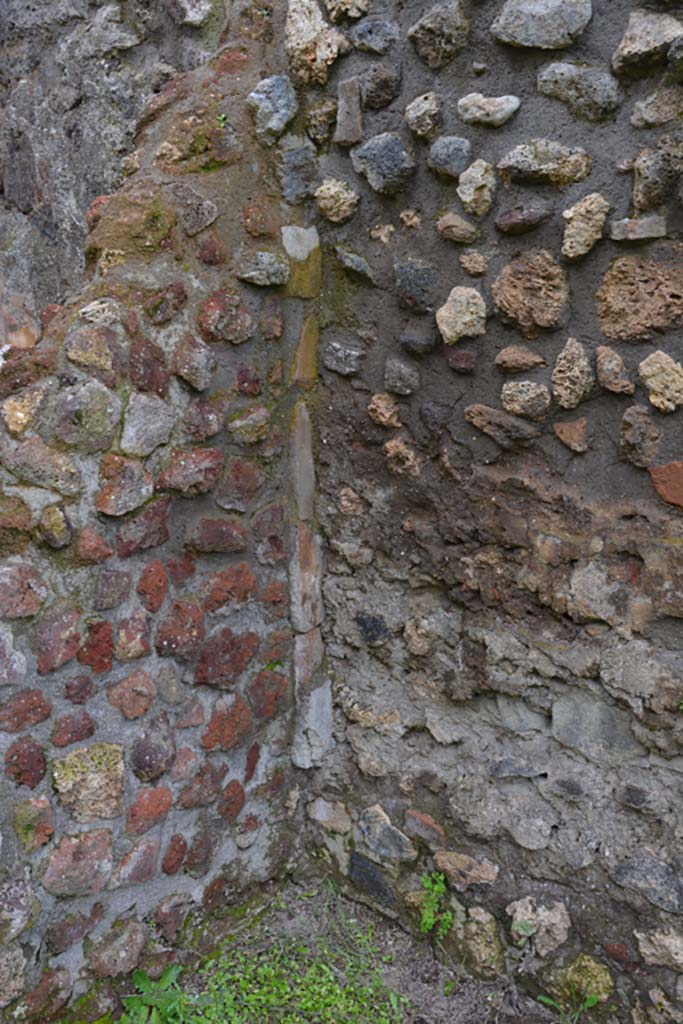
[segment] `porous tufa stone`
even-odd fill
[[[457,286],[451,290],[446,303],[437,310],[436,317],[437,325],[445,344],[450,345],[454,344],[462,338],[478,337],[486,333],[486,306],[480,292],[473,288]]]

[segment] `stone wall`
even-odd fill
[[[476,974],[505,976],[566,1001],[585,986],[600,998],[595,1019],[651,1024],[679,1021],[683,1010],[683,867],[680,860],[683,476],[679,445],[683,381],[676,336],[683,323],[680,212],[683,21],[672,3],[638,5],[628,0],[455,0],[434,6],[413,0],[296,0],[273,5],[160,4],[154,46],[191,46],[180,75],[145,76],[155,92],[140,112],[119,192],[95,197],[94,179],[56,191],[50,209],[79,203],[86,224],[84,285],[67,296],[59,288],[79,279],[72,235],[51,253],[66,265],[47,308],[37,263],[15,241],[7,246],[2,407],[1,739],[4,761],[0,972],[7,1016],[46,1020],[100,979],[79,1019],[91,1020],[117,1004],[110,980],[138,963],[164,964],[189,910],[216,911],[314,850],[360,897],[414,925],[419,922],[422,872],[444,872],[456,921],[446,944]],[[40,170],[29,152],[17,157],[4,133],[5,220],[38,229],[15,189]],[[19,74],[9,85],[13,112],[25,86]],[[106,15],[123,32],[129,7]],[[110,180],[119,163],[103,145]],[[94,31],[101,6],[79,26]],[[17,26],[20,49],[35,29]]]

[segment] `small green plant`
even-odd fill
[[[679,698],[678,707],[678,711],[682,713],[683,713],[683,695]]]
[[[220,128],[225,128],[227,121],[227,113],[221,113],[217,115],[216,120]]]
[[[557,1001],[546,995],[538,995],[538,1001],[547,1006],[557,1011],[560,1024],[578,1024],[584,1013],[595,1006],[599,1000],[598,996],[589,994],[586,987],[581,991],[573,991],[570,997],[570,1007],[563,1007]]]
[[[184,1015],[185,998],[177,983],[177,980],[182,968],[175,966],[168,966],[158,981],[153,980],[145,971],[137,969],[133,972],[132,979],[139,993],[123,997],[125,1012],[119,1024],[182,1024],[186,1019]]]
[[[525,944],[527,939],[536,933],[537,927],[530,922],[522,920],[516,923],[512,930],[513,936],[515,936],[514,941],[516,946],[521,947]]]
[[[422,932],[426,934],[434,934],[438,940],[443,940],[451,929],[453,922],[453,913],[447,906],[447,889],[443,873],[437,872],[421,876],[421,882],[424,894],[420,927]]]
[[[448,997],[454,995],[457,989],[457,981],[451,978],[445,982],[443,990],[443,996]]]

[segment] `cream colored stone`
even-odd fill
[[[476,289],[458,286],[451,291],[445,304],[437,310],[436,319],[438,327],[444,341],[448,345],[452,345],[464,337],[477,337],[483,335],[486,329],[486,309],[484,301],[481,295]]]
[[[456,191],[466,211],[472,215],[482,216],[489,212],[493,204],[496,188],[496,178],[493,165],[479,158],[461,173]]]
[[[648,392],[650,403],[661,412],[673,412],[683,404],[683,367],[664,352],[657,350],[639,364],[639,374]]]
[[[578,259],[587,254],[602,237],[607,216],[611,208],[610,204],[601,194],[596,192],[588,195],[568,209],[563,212],[565,223],[562,252],[565,257],[573,261]]]
[[[335,178],[325,178],[315,193],[315,197],[319,210],[326,218],[334,223],[343,223],[349,220],[356,211],[360,196],[345,182]]]
[[[528,897],[511,903],[506,908],[506,913],[512,918],[511,931],[516,944],[522,945],[524,939],[529,938],[533,943],[537,953],[543,958],[567,941],[571,928],[571,920],[565,905],[557,901],[548,906],[538,905],[534,897]]]
[[[683,972],[683,934],[670,927],[667,931],[660,931],[647,933],[635,931],[634,933],[637,940],[640,953],[646,963],[665,967],[678,972]]]

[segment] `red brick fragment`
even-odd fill
[[[164,821],[171,808],[173,799],[171,791],[165,786],[145,787],[139,791],[128,813],[126,824],[126,832],[131,835],[142,835],[150,829]]]
[[[79,662],[89,666],[95,674],[100,674],[111,669],[113,656],[113,628],[111,623],[107,621],[98,621],[88,625],[88,637],[78,652],[77,658]]]
[[[49,718],[52,712],[52,703],[43,693],[40,689],[31,689],[27,688],[15,692],[6,700],[0,704],[0,731],[12,733],[19,732],[30,728]]]
[[[152,562],[144,569],[137,586],[137,593],[144,607],[151,613],[157,612],[163,603],[168,587],[168,577],[163,565],[159,560]]]
[[[64,747],[74,743],[83,741],[93,735],[96,727],[95,722],[89,713],[85,710],[81,710],[64,715],[57,719],[52,730],[50,740],[56,747]]]
[[[222,697],[216,702],[211,719],[199,742],[204,750],[229,750],[237,746],[250,730],[252,723],[252,717],[248,707],[242,698],[238,695],[227,695]]]
[[[259,645],[259,637],[254,631],[236,635],[228,626],[211,634],[202,650],[195,676],[196,683],[226,687],[233,685],[257,653]]]

